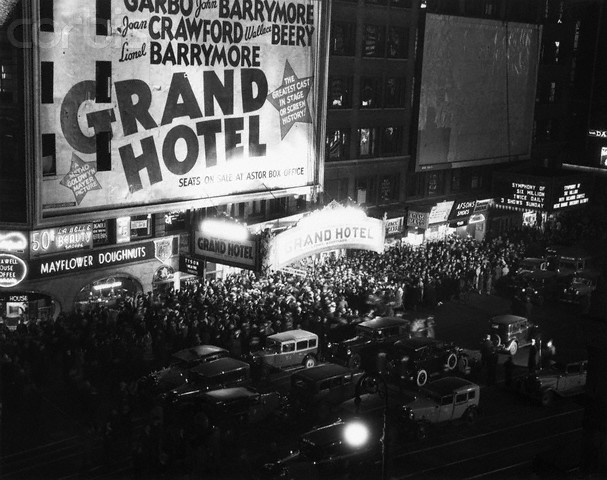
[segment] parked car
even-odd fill
[[[519,348],[527,346],[531,344],[531,339],[536,338],[539,334],[537,326],[524,317],[510,314],[494,316],[489,323],[489,332],[491,340],[497,350],[504,352],[508,352],[512,355],[516,354]]]
[[[318,361],[318,336],[314,333],[303,330],[287,330],[286,332],[282,332],[271,335],[266,338],[266,344],[264,348],[252,353],[252,362],[268,368],[283,368],[301,365],[307,368],[313,367]]]
[[[299,415],[305,414],[319,420],[326,420],[332,409],[346,400],[354,397],[357,383],[364,374],[364,371],[356,370],[332,363],[327,363],[293,373],[291,377],[290,401],[293,408]]]
[[[377,355],[398,340],[411,337],[411,321],[398,317],[378,317],[373,319],[359,323],[355,329],[356,335],[343,341],[328,344],[325,358],[331,362],[347,366],[354,369],[362,368],[367,369],[376,369]]]
[[[161,396],[170,403],[191,402],[196,401],[197,396],[205,392],[231,387],[240,386],[245,386],[251,383],[250,366],[248,363],[228,357],[224,357],[212,361],[203,363],[189,370],[189,375],[187,383],[173,389],[169,392]]]
[[[181,385],[187,383],[190,369],[200,364],[229,356],[229,351],[223,348],[212,345],[200,345],[181,350],[173,354],[168,366],[158,371],[152,372],[141,379],[140,382],[141,387],[153,394],[157,394],[168,391]]]
[[[548,265],[547,260],[543,258],[532,257],[522,258],[518,264],[515,274],[517,276],[525,275],[533,272],[540,271],[545,271],[548,269]]]
[[[540,270],[529,273],[524,276],[523,296],[529,297],[532,302],[538,305],[543,305],[546,300],[555,300],[557,299],[565,281],[565,277],[553,271]]]
[[[219,427],[232,427],[236,425],[240,426],[254,424],[264,420],[277,411],[281,404],[281,395],[276,391],[261,393],[250,387],[231,387],[200,393],[190,404],[190,411],[205,413],[210,423]]]
[[[386,357],[386,370],[388,376],[400,382],[414,383],[418,386],[425,385],[429,378],[451,372],[462,363],[460,359],[464,354],[460,348],[452,344],[431,338],[416,337],[395,342],[388,351]]]
[[[561,301],[571,303],[581,303],[589,301],[593,291],[595,290],[599,276],[598,272],[588,271],[586,270],[573,275],[570,279],[569,283],[562,291],[560,298]]]
[[[586,383],[587,371],[587,360],[577,360],[569,361],[557,359],[549,368],[545,368],[517,380],[514,384],[516,389],[522,393],[529,396],[537,401],[544,406],[548,406],[552,404],[555,397],[565,397],[578,395],[584,392]]]
[[[561,249],[558,253],[558,272],[561,274],[574,274],[587,269],[592,268],[594,257],[590,252],[578,247],[568,247],[570,248]]]
[[[470,423],[476,420],[479,412],[480,386],[461,377],[445,377],[429,383],[420,389],[412,401],[403,405],[403,413],[412,428],[410,431],[419,439],[424,438],[430,425],[462,419]]]

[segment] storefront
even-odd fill
[[[461,200],[456,200],[449,216],[449,234],[456,235],[461,238],[473,238],[480,241],[484,238],[486,231],[486,225],[489,207],[493,201],[492,199],[485,199],[481,200],[473,199],[463,199]]]

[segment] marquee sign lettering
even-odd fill
[[[553,206],[554,210],[570,207],[582,205],[588,202],[589,200],[584,184],[579,182],[561,186],[556,198],[556,200]]]
[[[23,260],[11,254],[0,254],[0,288],[9,288],[17,285],[23,281],[27,274],[27,265]]]
[[[249,269],[257,269],[258,265],[258,243],[256,238],[240,241],[235,241],[215,236],[207,235],[200,232],[195,232],[195,241],[194,254],[217,263],[224,264]]]
[[[30,232],[30,249],[32,257],[48,254],[55,253],[63,251],[88,248],[89,249],[93,247],[93,223],[83,224],[40,230]]]
[[[278,269],[297,260],[323,251],[347,248],[360,249],[383,252],[384,248],[385,232],[384,221],[368,217],[361,211],[359,215],[353,216],[345,214],[347,208],[335,208],[333,209],[325,209],[302,219],[296,226],[277,235],[273,238],[270,245],[269,262],[271,268]]]
[[[505,205],[527,209],[541,210],[546,208],[547,186],[543,184],[524,181],[514,181],[509,184],[508,194],[500,199],[500,203]]]
[[[14,231],[10,232],[0,232],[0,251],[8,252],[23,253],[26,251],[28,244],[27,237],[21,232],[17,232]]]
[[[40,32],[45,47],[43,60],[54,63],[56,103],[44,109],[41,118],[41,131],[57,135],[56,177],[42,177],[42,210],[44,215],[220,197],[253,192],[310,187],[315,183],[314,112],[319,89],[316,74],[322,4],[320,0],[270,0],[266,1],[198,0],[160,2],[129,0],[112,2],[111,35],[90,38],[90,25],[73,19],[89,17],[89,2],[55,0],[55,32]],[[69,31],[69,45],[45,37]],[[106,98],[98,98],[102,89],[97,81],[107,82]],[[105,63],[109,76],[104,79],[99,67],[98,61]],[[98,169],[101,154],[110,168]]]

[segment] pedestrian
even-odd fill
[[[531,338],[531,345],[529,346],[528,357],[528,369],[529,373],[534,373],[537,368],[537,357],[538,351],[535,338]]]
[[[552,339],[549,339],[546,344],[546,346],[542,349],[541,354],[541,369],[549,368],[553,365],[554,361],[553,359],[555,354],[555,347]]]
[[[485,338],[481,344],[480,353],[481,351],[481,368],[486,369],[489,367],[491,354],[494,349],[494,346],[492,342],[489,334],[487,334]]]

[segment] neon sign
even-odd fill
[[[27,248],[27,240],[26,236],[22,233],[18,232],[10,232],[6,233],[0,233],[0,251],[13,252],[24,252]]]

